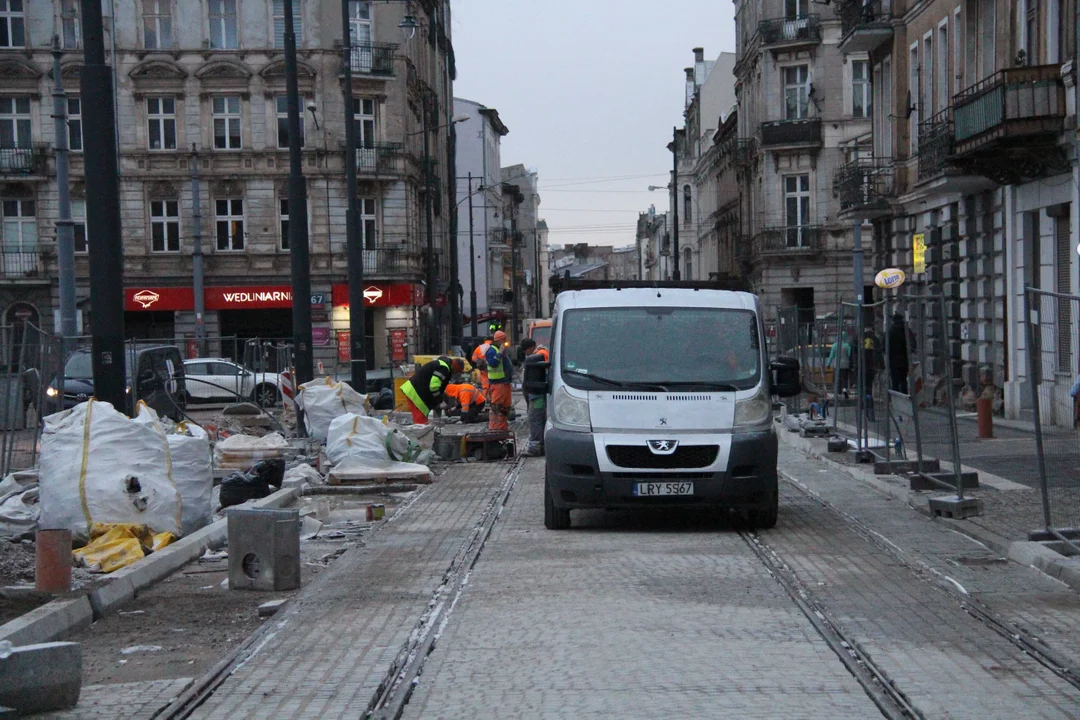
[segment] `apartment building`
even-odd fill
[[[673,266],[671,255],[671,240],[667,213],[657,213],[655,206],[651,206],[647,212],[639,213],[636,234],[636,242],[642,267],[642,279],[653,281],[671,279]]]
[[[541,227],[539,213],[541,203],[536,172],[518,164],[501,169],[503,199],[502,218],[503,242],[499,244],[503,274],[502,283],[492,286],[491,306],[512,315],[516,303],[519,318],[541,317],[547,314],[543,288],[547,281],[547,265],[541,263],[547,251],[546,244],[548,231],[546,223]],[[513,275],[516,268],[516,283]]]
[[[192,338],[195,326],[191,255],[198,237],[206,256],[205,321],[208,336],[291,337],[287,178],[288,173],[283,2],[116,0],[106,4],[106,48],[114,73],[120,161],[127,335],[140,338]],[[343,29],[340,3],[294,0],[309,220],[315,359],[327,365],[348,356],[345,162],[356,162],[365,266],[369,367],[381,367],[399,359],[402,347],[417,348],[423,313],[435,311],[445,340],[449,325],[445,300],[450,287],[449,253],[454,181],[452,84],[455,73],[448,0],[419,0],[411,4],[351,0],[348,27]],[[0,242],[0,323],[36,322],[52,330],[57,299],[55,232],[57,193],[53,152],[51,45],[59,36],[63,52],[61,71],[67,98],[79,302],[83,329],[89,328],[88,257],[94,238],[85,229],[85,178],[82,156],[79,80],[82,57],[78,0],[4,3],[0,18]],[[343,107],[343,61],[352,64],[354,107]],[[359,148],[352,159],[344,155],[345,122],[355,122]],[[427,308],[426,263],[435,263],[438,302]],[[428,254],[424,206],[431,199],[434,253]],[[408,11],[417,14],[418,30],[399,27]],[[343,32],[352,34],[352,57],[342,58]],[[199,194],[193,195],[193,167],[199,168]],[[424,164],[425,133],[431,160]],[[230,353],[231,343],[211,350]]]
[[[869,266],[861,279],[853,276],[854,220],[841,217],[840,199],[834,195],[833,179],[838,169],[860,154],[860,140],[871,132],[869,60],[866,51],[840,50],[841,22],[830,6],[805,0],[735,0],[737,60],[734,70],[738,100],[738,132],[736,160],[742,173],[744,241],[751,244],[747,263],[753,285],[760,296],[766,316],[774,316],[778,307],[816,308],[818,313],[835,312],[839,301],[854,301],[873,276]]]
[[[946,340],[930,348],[930,372],[945,375],[979,390],[981,375],[990,377],[1001,390],[1005,414],[1016,419],[1031,407],[1024,323],[1024,288],[1029,286],[1064,293],[1077,293],[1077,174],[1073,132],[1076,127],[1076,4],[1052,0],[940,0],[918,3],[902,0],[850,1],[839,4],[842,53],[867,53],[871,63],[873,98],[872,152],[842,171],[836,182],[847,212],[872,222],[875,266],[895,265],[913,274],[913,237],[921,234],[927,246],[925,271],[911,278],[925,291],[946,296],[945,314],[930,309],[931,333]],[[1061,325],[1056,374],[1045,378],[1063,397],[1077,371],[1076,318],[1042,318]],[[1043,419],[1071,425],[1072,417]]]

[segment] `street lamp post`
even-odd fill
[[[473,177],[470,171],[468,178],[469,220],[469,244],[470,266],[470,301],[471,335],[475,338],[478,334],[478,320],[477,316],[478,312],[476,286],[475,258],[474,235],[474,215],[472,183]]]
[[[673,236],[673,247],[674,265],[672,277],[675,281],[681,280],[680,265],[679,230],[678,201],[678,128],[674,127],[673,140],[671,144],[673,159],[672,192]]]
[[[362,393],[366,392],[366,309],[363,295],[364,271],[363,242],[359,229],[357,187],[357,169],[354,103],[352,85],[352,38],[349,0],[342,0],[343,38],[344,59],[343,68],[343,90],[345,110],[345,160],[347,195],[346,226],[347,265],[348,269],[350,348],[350,378],[353,389]]]

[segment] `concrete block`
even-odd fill
[[[929,510],[933,516],[957,519],[964,519],[981,515],[983,510],[983,502],[975,498],[965,498],[961,499],[955,496],[944,497],[934,498],[929,499]]]
[[[227,518],[229,545],[229,588],[276,591],[297,589],[300,585],[300,526],[299,513],[296,509],[237,508],[229,510]]]
[[[266,618],[275,615],[287,601],[287,599],[278,599],[258,605],[258,616],[261,618]]]
[[[0,660],[0,705],[11,707],[21,712],[40,712],[70,708],[77,704],[81,690],[82,674],[81,646],[77,643],[57,642],[16,647],[10,656]]]
[[[86,596],[55,600],[0,626],[0,641],[9,641],[15,645],[30,645],[51,642],[68,637],[92,625],[94,617],[90,602]]]
[[[917,470],[918,461],[889,460],[891,461],[879,461],[875,462],[874,472],[878,475],[901,474],[911,473]],[[937,460],[928,460],[923,462],[923,470],[927,472],[938,472],[941,466]]]

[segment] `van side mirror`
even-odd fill
[[[550,391],[550,382],[549,377],[550,363],[544,362],[528,362],[524,365],[523,380],[523,389],[526,394],[539,396],[542,395],[548,395]]]
[[[769,365],[772,376],[772,394],[782,398],[793,397],[801,394],[800,367],[799,362],[796,358],[788,357],[780,357]]]

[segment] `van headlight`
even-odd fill
[[[555,394],[553,404],[553,411],[555,422],[564,425],[578,428],[591,429],[591,422],[588,399],[575,397],[569,394],[564,387],[560,387]]]
[[[769,396],[765,390],[761,389],[754,396],[736,402],[734,418],[734,426],[736,430],[756,430],[768,422],[771,414],[772,406]]]
[[[59,390],[53,386],[49,386],[46,390],[46,395],[50,398],[56,398],[59,394]]]

